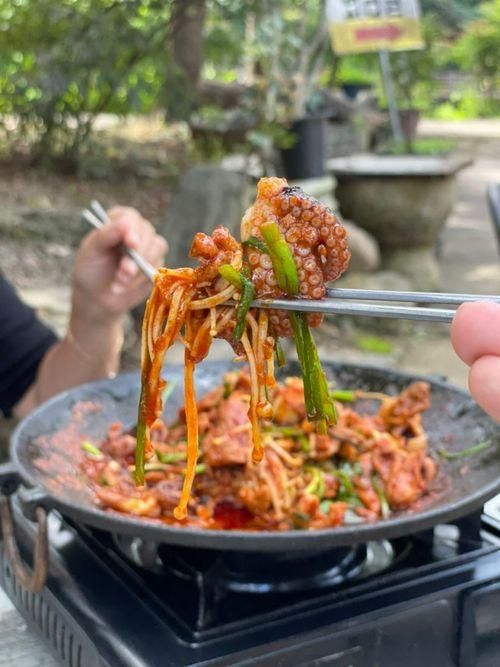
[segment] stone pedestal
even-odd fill
[[[439,287],[439,270],[435,250],[440,234],[453,207],[456,196],[456,174],[471,162],[470,158],[457,156],[442,157],[434,156],[380,156],[368,154],[361,154],[329,161],[329,168],[338,180],[336,193],[341,213],[372,234],[378,242],[382,251],[382,267],[398,271],[411,278],[415,287],[421,289],[435,289]]]
[[[393,271],[403,275],[410,281],[412,287],[419,291],[434,291],[439,290],[441,282],[440,277],[441,276],[439,263],[436,256],[436,251],[434,246],[422,246],[420,247],[396,248],[387,248],[383,251],[382,262],[382,268],[389,271]]]

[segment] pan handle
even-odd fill
[[[0,466],[0,524],[5,554],[13,570],[15,576],[20,585],[29,592],[36,593],[42,589],[46,582],[48,571],[48,545],[47,522],[47,512],[40,504],[33,508],[31,513],[35,516],[29,517],[36,521],[38,525],[34,554],[34,567],[32,571],[23,561],[18,548],[15,535],[15,528],[10,501],[10,497],[19,487],[20,479],[11,462]],[[35,496],[36,489],[27,491],[26,495]]]

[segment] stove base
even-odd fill
[[[414,555],[385,572],[332,590],[270,599],[267,607],[252,602],[263,597],[230,591],[225,599],[211,602],[228,608],[221,621],[209,623],[178,613],[179,607],[190,604],[190,597],[182,598],[181,589],[176,588],[177,606],[165,599],[171,575],[161,574],[163,586],[154,586],[154,575],[147,576],[90,534],[82,534],[54,515],[50,522],[51,565],[47,587],[38,595],[29,594],[18,585],[0,549],[0,583],[30,625],[46,640],[63,665],[70,667],[137,667],[250,665],[259,667],[298,666],[372,667],[376,664],[391,667],[497,667],[500,662],[500,554],[496,535],[484,532],[481,539],[458,539],[456,526],[444,527],[432,541],[427,534],[422,538],[420,560]],[[16,511],[20,549],[27,561],[34,538],[33,526]]]

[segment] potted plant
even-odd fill
[[[413,153],[412,143],[416,137],[418,124],[422,112],[430,110],[437,85],[436,71],[439,64],[440,55],[440,48],[438,43],[439,31],[434,21],[430,17],[426,17],[423,22],[423,34],[426,47],[422,50],[398,52],[391,55],[391,70],[402,133],[405,141],[405,150],[409,155]],[[395,149],[401,152],[399,148]]]
[[[307,13],[283,1],[271,3],[268,13],[261,17],[256,27],[255,80],[256,97],[254,107],[259,115],[258,122],[251,140],[263,142],[263,135],[270,138],[281,154],[282,167],[286,177],[292,180],[321,176],[325,174],[325,114],[314,105],[314,91],[318,88],[328,42],[323,3],[318,0],[310,3]]]
[[[377,76],[373,65],[373,58],[369,55],[362,54],[344,56],[338,59],[338,63],[335,69],[335,84],[340,87],[346,96],[351,100],[355,100],[360,92],[374,88],[374,82]]]
[[[452,143],[439,140],[415,140],[419,112],[431,106],[436,84],[435,74],[441,48],[437,40],[438,30],[433,22],[426,20],[424,30],[427,46],[425,50],[391,55],[393,79],[405,136],[402,145],[389,140],[372,153],[352,155],[346,158],[334,159],[329,162],[330,171],[337,179],[336,195],[342,214],[373,234],[381,247],[383,268],[399,271],[411,279],[415,287],[421,289],[439,289],[439,268],[437,257],[440,234],[456,200],[457,174],[471,162],[469,156],[457,154]]]

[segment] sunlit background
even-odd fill
[[[421,0],[418,25],[422,48],[395,51],[388,45],[390,74],[401,134],[395,138],[387,109],[387,97],[378,52],[340,54],[331,20],[326,19],[325,2],[310,0],[0,0],[0,268],[47,322],[62,334],[68,314],[71,264],[75,249],[87,229],[79,214],[93,197],[108,206],[118,202],[138,207],[170,241],[169,265],[183,265],[192,233],[222,223],[235,230],[259,175],[282,174],[340,212],[348,222],[353,263],[342,284],[352,286],[499,293],[500,273],[494,225],[487,207],[486,187],[500,180],[500,0],[478,3],[471,0]],[[317,333],[322,355],[443,375],[462,385],[466,372],[450,349],[447,326],[336,317]],[[329,16],[338,9],[345,19],[374,18],[380,11],[391,20],[417,3],[391,0],[380,3],[330,1]],[[139,309],[129,321],[123,368],[137,368]],[[389,157],[398,179],[395,184],[385,173]],[[400,36],[392,26],[387,36],[397,41]],[[356,172],[356,178],[345,178],[346,169]],[[230,354],[222,345],[215,353]]]

